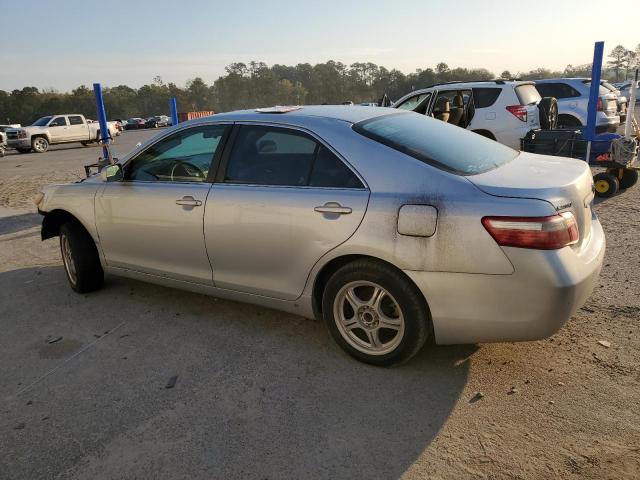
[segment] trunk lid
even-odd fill
[[[561,157],[554,157],[522,152],[514,160],[495,169],[481,174],[465,177],[478,188],[488,194],[499,197],[524,198],[538,199],[549,202],[557,212],[570,211],[575,217],[580,234],[580,241],[572,247],[577,249],[590,236],[592,215],[591,207],[594,196],[592,175],[589,167],[585,161]]]

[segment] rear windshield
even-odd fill
[[[438,168],[461,175],[471,175],[489,171],[513,160],[519,154],[515,150],[462,128],[412,112],[407,112],[378,117],[355,124],[352,128],[360,134]]]
[[[515,87],[515,91],[521,105],[526,105],[535,104],[541,100],[541,96],[533,84],[523,84]]]

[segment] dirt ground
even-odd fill
[[[599,285],[587,303],[556,336],[539,342],[442,347],[430,345],[408,364],[394,369],[373,368],[352,360],[335,345],[321,323],[282,313],[109,276],[104,290],[88,295],[75,295],[66,284],[56,240],[39,241],[39,220],[28,200],[42,184],[80,177],[83,163],[96,158],[97,150],[74,146],[42,155],[10,155],[0,160],[0,408],[0,479],[222,478],[517,479],[640,479],[640,185],[594,206],[607,234],[607,253]],[[149,132],[124,134],[116,148],[126,151]],[[165,388],[170,378],[178,375],[174,388]]]

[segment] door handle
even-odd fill
[[[339,203],[335,202],[328,202],[323,205],[314,207],[314,211],[319,213],[338,214],[348,214],[352,213],[352,209],[349,207],[342,207]]]
[[[175,203],[178,205],[185,206],[191,206],[193,207],[202,205],[202,201],[194,199],[194,197],[192,196],[185,196],[180,199],[177,199]]]

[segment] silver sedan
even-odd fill
[[[604,233],[591,207],[593,196],[591,172],[585,162],[518,152],[473,133],[414,113],[382,108],[342,106],[263,109],[221,114],[177,125],[139,147],[117,163],[79,183],[49,186],[35,200],[43,216],[42,239],[59,236],[66,276],[75,292],[89,292],[101,287],[106,272],[323,319],[336,342],[353,357],[377,365],[394,365],[412,357],[432,334],[437,344],[532,340],[554,334],[585,301],[597,281],[605,249]]]

